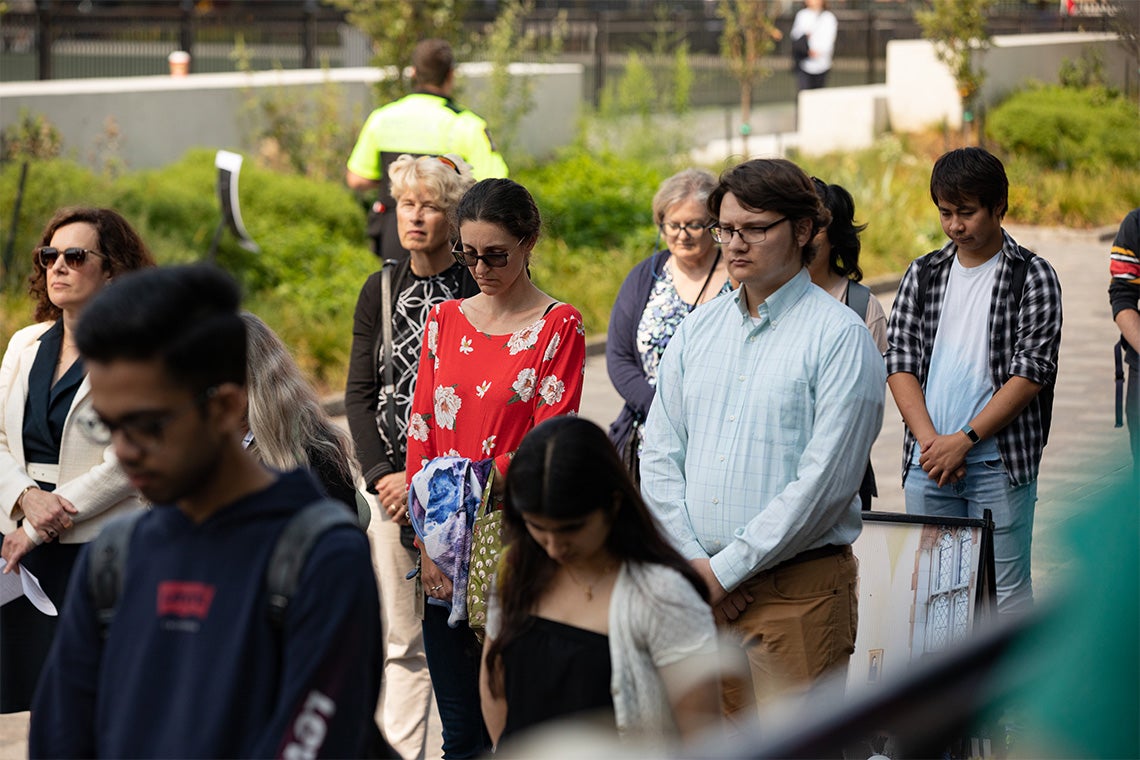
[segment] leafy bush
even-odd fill
[[[1066,170],[1079,169],[1099,170],[1116,165],[1135,166],[1140,163],[1140,119],[1135,104],[1100,87],[1074,89],[1055,86],[1039,86],[1016,93],[992,111],[987,124],[987,134],[1006,152],[1031,158],[1043,168]]]
[[[246,307],[259,313],[294,350],[300,363],[322,387],[343,387],[351,335],[352,313],[361,284],[377,265],[364,237],[364,213],[350,192],[338,182],[321,182],[294,175],[277,174],[246,162],[240,178],[240,201],[244,224],[263,250],[256,254],[241,249],[227,232],[219,248],[216,260],[239,280],[246,294]],[[196,149],[171,166],[127,174],[111,183],[67,161],[36,162],[31,166],[15,250],[30,252],[44,223],[59,205],[79,204],[115,207],[139,230],[161,264],[195,261],[205,257],[220,216],[215,197],[214,152]],[[1,324],[6,333],[26,323],[29,314],[28,301],[6,295]],[[0,173],[0,204],[11,209],[20,167],[6,166]],[[31,262],[22,253],[4,287],[10,293],[22,293]]]
[[[516,179],[532,192],[544,217],[548,235],[562,240],[570,247],[617,247],[634,229],[653,226],[651,215],[651,200],[659,185],[671,172],[667,164],[656,165],[607,153],[597,154],[577,148],[565,152],[557,161],[516,173]]]

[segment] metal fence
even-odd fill
[[[193,73],[329,66],[362,65],[367,59],[367,43],[345,24],[343,13],[316,0],[201,1],[173,0],[163,3],[123,0],[7,0],[11,11],[0,17],[0,81],[166,74],[169,70],[167,55],[176,49],[191,52]],[[597,105],[607,83],[622,75],[630,51],[637,51],[656,76],[663,79],[672,63],[671,53],[683,39],[689,45],[693,106],[722,105],[738,101],[739,90],[718,53],[722,22],[716,15],[716,3],[705,0],[540,0],[524,26],[540,36],[559,33],[561,50],[559,60],[580,62],[586,69],[582,98]],[[922,36],[913,14],[922,0],[832,0],[840,26],[831,84],[844,85],[883,82],[887,42]],[[998,0],[988,26],[993,35],[1084,29],[1098,31],[1112,26],[1108,15],[1069,16],[1056,0]],[[790,65],[789,33],[798,2],[789,1],[775,23],[784,35],[767,62],[772,73],[752,94],[755,103],[790,101],[796,91]],[[467,55],[478,55],[476,39],[498,11],[495,0],[473,0],[467,22]],[[565,14],[561,23],[556,23],[557,12]]]

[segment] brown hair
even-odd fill
[[[726,170],[721,176],[718,186],[709,196],[708,208],[713,220],[718,219],[722,200],[730,192],[742,206],[753,211],[770,210],[788,217],[793,227],[801,220],[808,219],[812,226],[808,241],[801,249],[801,260],[806,267],[811,261],[817,249],[813,241],[817,232],[827,226],[830,220],[830,213],[823,204],[812,181],[799,166],[785,159],[753,159]]]
[[[423,40],[416,45],[412,57],[412,64],[415,84],[422,86],[442,87],[455,66],[454,55],[451,47],[447,41],[440,39],[433,38]]]
[[[98,240],[97,247],[103,269],[113,277],[122,273],[155,266],[154,257],[133,228],[119,213],[111,209],[86,207],[66,207],[58,210],[44,228],[38,246],[47,246],[57,231],[61,228],[74,223],[86,223],[95,228]],[[46,281],[46,271],[36,255],[33,259],[33,270],[29,277],[29,293],[35,301],[34,319],[38,322],[54,320],[61,316],[61,310],[51,302],[48,296]]]

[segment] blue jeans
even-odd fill
[[[910,465],[904,487],[907,513],[914,515],[981,518],[985,509],[991,509],[994,523],[994,550],[998,612],[1012,614],[1026,611],[1032,606],[1031,551],[1033,521],[1037,492],[1036,479],[1022,486],[1012,486],[1001,460],[967,463],[965,478],[955,483],[939,488],[918,465]]]
[[[442,747],[444,759],[480,757],[491,749],[490,739],[485,729],[480,706],[479,675],[481,648],[475,635],[465,623],[454,629],[448,626],[448,608],[425,603],[423,626],[424,648],[441,721],[443,738]]]

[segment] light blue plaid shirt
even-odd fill
[[[852,310],[812,284],[805,268],[759,306],[759,324],[752,322],[739,291],[724,295],[688,316],[670,341],[659,369],[657,391],[647,419],[641,465],[642,495],[676,547],[688,559],[711,557],[712,571],[728,591],[751,576],[807,550],[830,544],[849,545],[858,537],[862,526],[858,493],[872,444],[881,428],[885,388],[885,365],[865,324]]]

